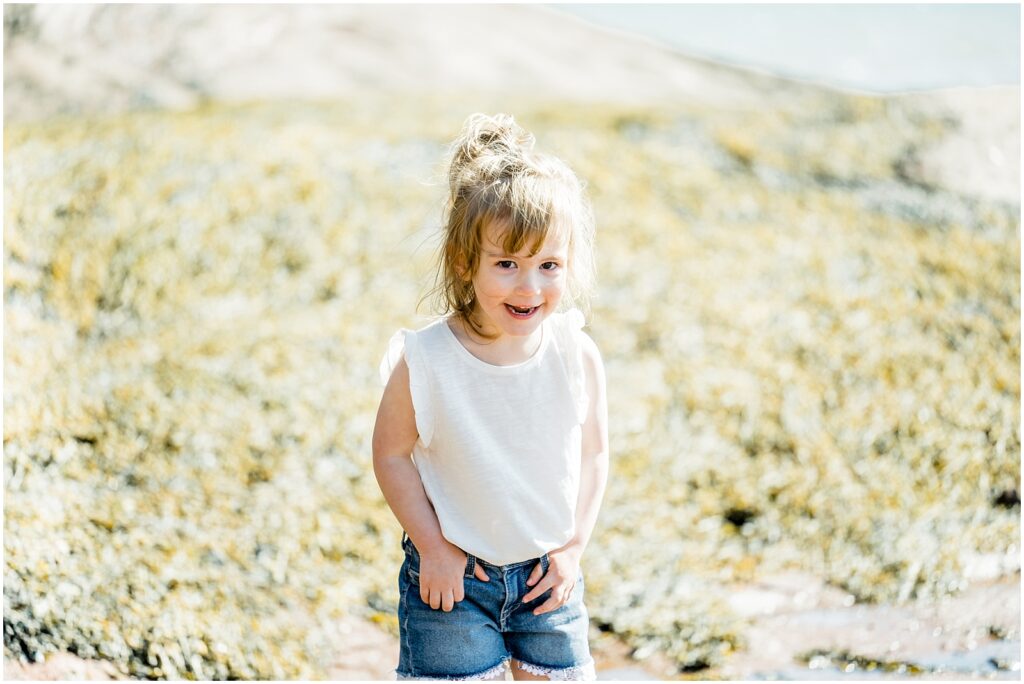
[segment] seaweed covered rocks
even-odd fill
[[[327,672],[331,625],[348,613],[367,615],[394,632],[400,531],[373,479],[368,444],[380,388],[376,369],[389,331],[407,325],[430,275],[428,240],[444,193],[434,165],[451,127],[471,104],[421,101],[413,120],[400,103],[261,105],[8,126],[5,130],[5,582],[5,655],[31,662],[61,650],[114,662],[122,674],[152,678],[316,678]],[[592,619],[632,644],[638,657],[659,650],[686,672],[711,666],[744,643],[744,619],[728,606],[728,585],[784,568],[816,574],[866,602],[956,594],[983,569],[990,576],[1014,572],[1019,526],[1020,391],[1019,206],[911,184],[900,165],[947,129],[906,102],[820,95],[818,99],[752,112],[683,106],[652,109],[542,105],[515,113],[588,180],[598,219],[599,292],[590,328],[605,356],[610,390],[612,473],[597,530],[583,562]]]

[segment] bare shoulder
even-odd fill
[[[409,367],[403,354],[395,364],[387,384],[385,388],[385,392],[394,385],[397,390],[404,385],[407,390],[409,382]]]
[[[375,456],[410,452],[418,434],[416,429],[414,409],[410,389],[409,368],[403,356],[396,364],[384,390],[378,410],[373,437],[373,451]]]
[[[581,331],[580,337],[582,350],[585,358],[589,357],[599,362],[601,358],[600,352],[596,344],[590,335],[583,331]]]
[[[603,384],[604,376],[604,366],[602,357],[599,349],[593,339],[584,332],[580,334],[582,358],[587,380],[589,385],[593,386],[599,382]]]

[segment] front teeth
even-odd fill
[[[537,307],[531,307],[523,309],[511,305],[507,305],[512,311],[518,314],[522,315],[526,315],[532,313]]]

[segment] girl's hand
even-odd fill
[[[553,590],[549,599],[533,611],[533,615],[540,615],[557,609],[567,603],[573,592],[578,576],[581,551],[575,546],[571,544],[548,553],[549,565],[547,573],[543,573],[543,566],[539,562],[527,579],[527,585],[533,587],[523,598],[523,602],[527,603],[544,594],[548,589]]]
[[[464,578],[468,558],[467,554],[447,541],[443,541],[442,545],[430,552],[420,552],[420,595],[422,600],[434,610],[441,609],[446,612],[452,611],[455,603],[465,599]],[[483,581],[490,581],[481,565],[475,564],[475,577]]]

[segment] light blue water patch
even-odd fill
[[[920,678],[912,675],[878,671],[868,672],[860,669],[846,673],[833,668],[819,669],[813,669],[794,667],[768,673],[760,673],[751,677],[751,679],[763,681],[838,681],[847,680],[852,681]]]
[[[995,673],[999,672],[1020,674],[1021,642],[1016,640],[992,641],[978,645],[973,649],[965,651],[957,651],[953,653],[937,652],[914,656],[913,661],[918,665],[933,670],[941,669],[946,671],[966,673]]]
[[[945,4],[903,5],[628,5],[556,4],[548,6],[596,24],[648,37],[690,55],[835,87],[881,93],[965,86],[1020,85],[1020,5]]]

